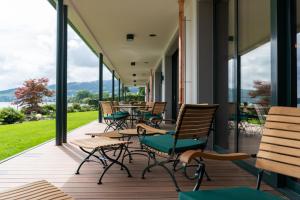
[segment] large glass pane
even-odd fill
[[[241,101],[240,108],[239,139],[238,143],[240,152],[255,153],[257,152],[260,141],[265,118],[269,108],[271,99],[271,67],[270,30],[270,0],[239,0],[239,11],[238,15],[239,19],[239,53],[241,66],[241,88],[240,92],[241,96],[240,103]]]

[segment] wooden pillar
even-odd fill
[[[185,97],[185,74],[185,47],[184,30],[184,26],[185,22],[184,17],[184,0],[178,0],[179,6],[179,94],[179,99],[178,97],[179,102],[178,102],[180,105],[184,103]]]
[[[145,90],[145,101],[148,102],[149,101],[148,96],[148,83],[146,83]]]

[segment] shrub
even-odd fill
[[[50,115],[54,113],[56,109],[56,105],[54,104],[45,104],[47,105],[43,105],[42,108],[42,114],[45,115]]]
[[[79,103],[73,103],[72,108],[73,108],[75,112],[80,112],[81,111],[81,107]]]
[[[24,115],[20,112],[17,110],[13,108],[7,107],[9,108],[2,108],[0,111],[0,122],[3,124],[12,124],[18,122],[22,122],[24,119]]]

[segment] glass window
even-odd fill
[[[240,103],[239,130],[239,139],[238,144],[240,152],[257,153],[259,143],[261,138],[262,130],[265,121],[265,117],[268,111],[271,102],[271,59],[270,36],[270,0],[239,0],[239,14],[238,12],[239,22],[239,49],[241,77]]]

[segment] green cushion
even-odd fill
[[[281,198],[273,195],[269,193],[249,188],[241,187],[237,188],[220,189],[212,190],[204,190],[193,192],[180,192],[179,195],[179,200],[202,200],[200,199],[207,200],[284,200]]]
[[[148,119],[152,118],[162,119],[162,116],[160,115],[153,115],[149,112],[146,112],[146,114],[145,112],[143,116],[145,120],[150,120]]]
[[[113,114],[109,115],[104,115],[104,119],[109,120],[117,120],[127,117],[127,115],[123,114]]]
[[[124,111],[118,111],[116,112],[115,113],[115,114],[120,115],[127,115],[128,117],[129,113],[130,112]]]
[[[144,136],[140,138],[141,143],[161,152],[167,153],[169,154],[172,152],[174,144],[174,139],[172,135],[168,134],[164,135],[152,136]],[[201,140],[187,139],[178,139],[177,142],[175,150],[176,153],[180,153],[186,151],[186,150],[197,149],[201,149],[205,147],[205,141]]]

